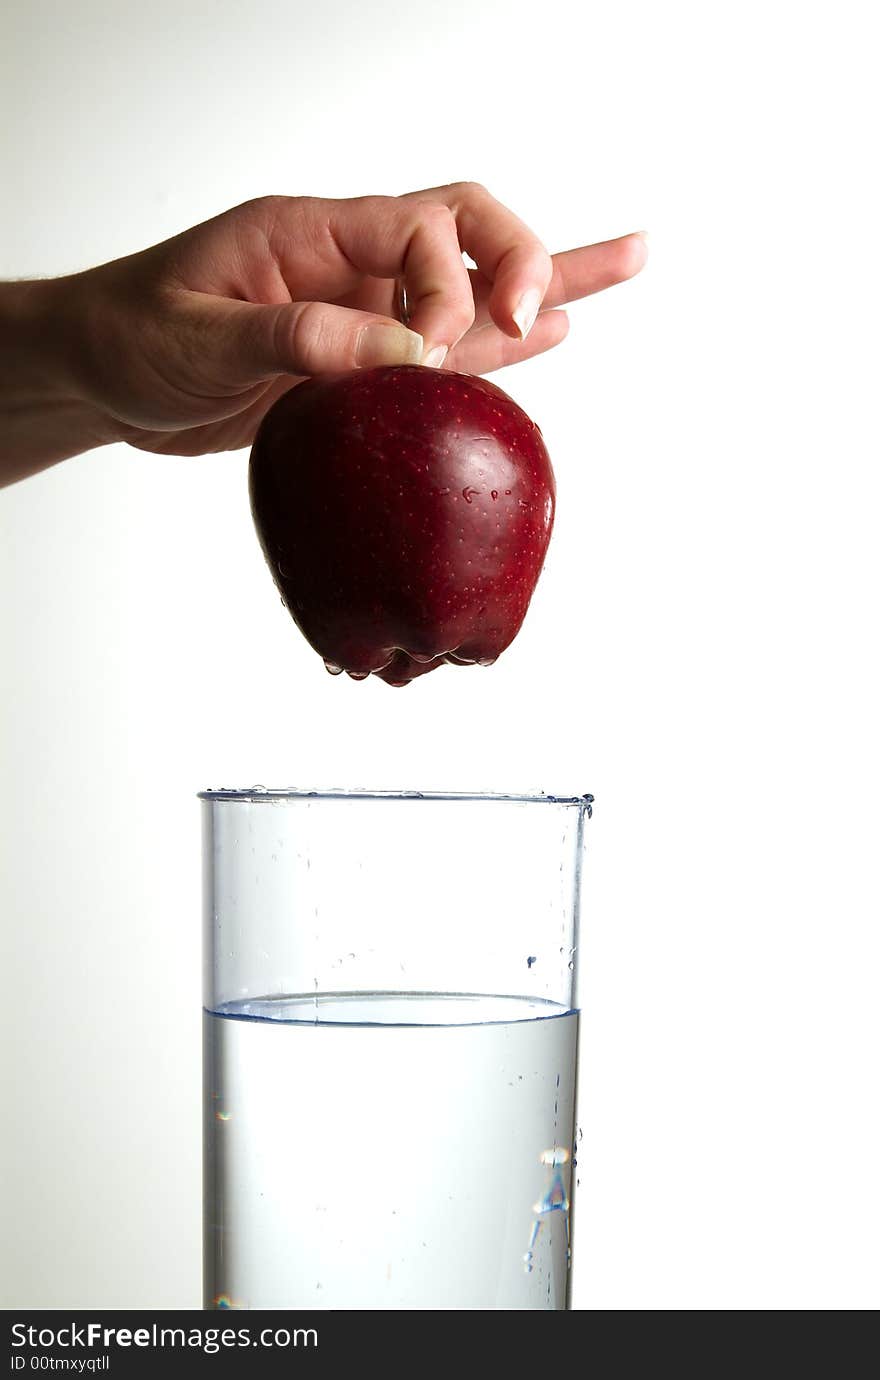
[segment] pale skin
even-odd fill
[[[563,306],[634,276],[646,262],[647,245],[641,233],[550,255],[528,226],[477,183],[464,182],[395,197],[369,196],[345,200],[275,196],[250,201],[149,249],[66,278],[0,283],[0,485],[14,482],[79,453],[119,441],[152,452],[189,456],[249,446],[264,414],[278,397],[310,375],[387,364],[418,364],[481,375],[550,350],[565,338],[569,322]],[[405,287],[407,325],[399,321],[400,286]],[[467,269],[463,251],[478,267]]]

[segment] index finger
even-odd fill
[[[520,218],[492,196],[482,184],[463,182],[409,194],[401,200],[434,201],[448,207],[455,219],[460,246],[474,260],[483,276],[490,284],[488,308],[492,320],[507,335],[523,341],[533,325],[553,275],[553,266],[549,253],[538,238]]]
[[[376,278],[402,280],[407,290],[410,328],[422,336],[425,346],[424,363],[438,363],[474,322],[474,309],[470,282],[462,257],[453,215],[444,204],[428,199],[367,197],[332,203],[328,223],[334,243],[351,265]]]

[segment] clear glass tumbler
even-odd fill
[[[205,1005],[205,1309],[565,1309],[568,1305],[571,1252],[577,1029],[576,972],[583,837],[592,797],[343,793],[257,789],[204,791]]]

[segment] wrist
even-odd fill
[[[123,439],[122,429],[87,398],[78,379],[77,358],[87,351],[85,311],[78,311],[76,303],[83,300],[75,278],[0,282],[0,484],[20,478],[70,456]]]

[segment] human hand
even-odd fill
[[[91,425],[85,446],[121,439],[141,449],[187,456],[250,445],[261,418],[279,396],[310,374],[383,364],[418,363],[483,374],[545,351],[562,341],[569,327],[561,305],[620,282],[641,270],[647,253],[643,236],[633,235],[551,256],[524,223],[476,183],[461,183],[395,197],[370,196],[346,200],[270,196],[245,203],[152,248],[77,275],[40,285],[51,292],[55,355],[64,376],[64,397],[87,411]],[[409,328],[397,319],[399,286],[405,287]],[[477,265],[467,270],[462,251]]]

